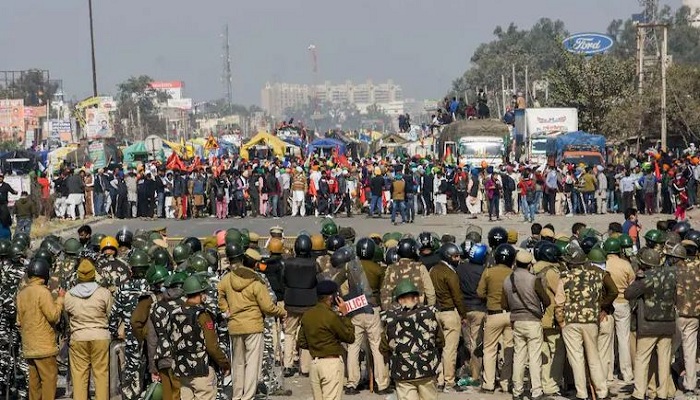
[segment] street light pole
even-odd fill
[[[98,93],[97,88],[97,79],[96,66],[95,49],[94,34],[93,21],[92,0],[88,0],[89,14],[90,35],[91,45],[92,74],[93,86],[93,96],[97,97]]]

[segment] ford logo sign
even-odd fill
[[[587,55],[591,55],[603,53],[611,48],[614,43],[614,39],[607,35],[595,33],[580,33],[568,37],[564,39],[563,44],[566,50],[572,53]]]

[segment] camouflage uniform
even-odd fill
[[[121,259],[110,256],[101,255],[98,259],[96,265],[96,273],[101,276],[101,280],[97,281],[101,286],[109,288],[114,292],[114,291],[128,281],[131,274],[129,266],[124,262]]]
[[[100,253],[95,251],[88,247],[85,247],[80,250],[78,258],[80,259],[85,258],[89,259],[90,260],[94,263],[96,263],[101,256],[101,254]]]
[[[414,283],[421,293],[420,298],[420,302],[431,306],[435,304],[436,298],[435,291],[429,274],[425,266],[419,262],[411,260],[406,258],[402,258],[396,263],[389,266],[386,270],[384,279],[380,291],[381,306],[384,311],[388,310],[393,306],[398,304],[393,299],[392,293],[397,284],[401,281],[407,279]]]
[[[217,288],[221,278],[216,274],[210,274],[207,279],[208,281],[208,288],[205,290],[206,298],[204,305],[207,311],[211,314],[214,321],[218,340],[218,344],[221,350],[226,354],[231,354],[230,338],[228,333],[228,329],[226,321],[222,316],[218,304],[218,293]],[[225,378],[218,369],[216,371],[218,388],[217,393],[217,399],[226,400],[226,395],[223,389],[226,383]]]
[[[199,313],[208,312],[204,306],[194,306],[188,307],[183,304],[173,309],[171,316],[172,328],[174,371],[175,376],[179,378],[185,377],[204,376],[208,375],[209,361],[209,357],[206,348],[204,334],[197,320]]]
[[[141,392],[141,384],[144,367],[142,357],[142,350],[140,344],[135,336],[130,322],[132,314],[140,298],[149,293],[149,287],[145,279],[138,278],[127,281],[118,287],[114,297],[114,301],[110,317],[109,326],[111,332],[114,337],[118,336],[119,325],[123,324],[125,329],[125,346],[124,351],[125,361],[121,385],[124,400],[133,400],[138,398]]]
[[[676,301],[676,306],[678,314],[677,325],[682,337],[683,355],[685,362],[685,368],[686,374],[684,378],[684,389],[688,391],[694,391],[697,385],[696,374],[696,363],[698,330],[700,327],[700,296],[697,295],[700,291],[700,258],[695,257],[688,260],[682,265],[677,268]]]
[[[64,257],[54,262],[53,271],[49,283],[49,287],[54,295],[54,287],[68,289],[72,288],[77,282],[77,277],[76,272],[79,261],[79,259],[69,255],[65,255]]]
[[[9,398],[27,399],[28,395],[27,389],[28,367],[26,360],[22,355],[20,333],[16,323],[16,306],[15,301],[24,273],[26,263],[19,263],[8,260],[3,260],[0,264],[0,385],[1,386],[15,394]],[[13,380],[13,368],[18,379]]]
[[[154,367],[162,374],[166,374],[170,375],[173,369],[173,359],[172,326],[171,317],[174,310],[182,306],[184,302],[181,295],[182,289],[168,289],[164,295],[163,299],[152,306],[150,318],[153,328],[153,332],[157,338],[156,343],[156,347],[153,356]],[[170,389],[173,390],[172,397],[167,397],[168,393],[164,392],[164,400],[179,399],[179,384],[174,383]]]
[[[435,379],[440,361],[444,339],[437,317],[437,311],[434,307],[418,304],[415,308],[409,309],[402,307],[396,307],[386,312],[386,324],[385,333],[382,338],[381,349],[385,359],[390,362],[390,373],[397,386],[397,395],[401,393],[402,386],[422,386],[422,390],[434,391],[437,398]],[[424,384],[430,387],[425,389]]]
[[[272,394],[282,389],[280,379],[275,368],[275,360],[276,350],[273,329],[277,319],[273,316],[264,315],[263,346],[263,363],[260,377],[267,390],[268,395]],[[267,278],[263,272],[255,271],[265,284],[267,288],[273,303],[277,303],[277,298]]]
[[[605,271],[589,264],[575,266],[562,274],[555,298],[556,303],[555,316],[560,325],[563,325],[562,332],[568,359],[573,371],[578,398],[588,398],[588,387],[586,381],[586,362],[587,362],[591,380],[599,398],[604,398],[608,396],[607,379],[603,374],[603,370],[597,345],[598,329],[598,320],[601,309],[601,297],[603,296]]]

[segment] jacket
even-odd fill
[[[371,195],[376,196],[381,196],[383,191],[384,182],[384,178],[381,176],[373,176],[370,181],[370,187]]]
[[[242,267],[225,275],[218,286],[218,302],[223,315],[227,314],[229,335],[240,335],[256,333],[262,333],[264,329],[263,314],[278,317],[284,316],[285,312],[274,304],[265,285],[254,271],[246,267]]]
[[[433,267],[429,272],[436,294],[436,308],[440,311],[446,311],[457,310],[461,318],[466,318],[467,310],[464,305],[462,291],[461,291],[459,278],[455,270],[450,266],[444,262],[440,262]]]
[[[501,311],[502,307],[501,302],[503,294],[503,281],[512,273],[512,269],[504,265],[498,264],[485,270],[481,276],[477,289],[477,295],[481,298],[486,300],[488,311]]]
[[[65,184],[68,189],[69,194],[84,194],[84,183],[80,175],[71,175],[65,179]]]
[[[392,199],[395,200],[401,201],[405,200],[405,181],[401,180],[397,180],[392,183]]]
[[[109,315],[111,311],[113,301],[111,292],[108,289],[101,287],[95,282],[84,282],[76,285],[66,294],[65,299],[64,307],[68,317],[71,336],[71,341],[79,341],[110,340],[110,334],[108,327]]]
[[[700,291],[700,259],[696,257],[691,260],[687,260],[684,265],[680,265],[677,270],[676,295],[676,307],[678,311],[678,315],[682,317],[690,317],[695,318],[700,317],[700,296],[697,295]]]
[[[304,314],[301,319],[301,326],[299,330],[298,344],[299,348],[309,350],[312,357],[317,357],[321,358],[333,356],[341,356],[346,354],[345,348],[342,345],[343,342],[349,344],[355,342],[354,327],[350,318],[340,316],[325,303],[318,303],[311,309]]]
[[[504,310],[510,311],[510,322],[525,321],[540,322],[543,316],[543,311],[550,305],[550,299],[545,291],[541,280],[524,268],[515,268],[512,274],[505,279],[503,285],[504,295],[502,299],[502,305]]]
[[[457,272],[460,282],[460,288],[462,292],[464,305],[468,311],[475,311],[486,312],[486,304],[485,300],[479,297],[477,293],[477,288],[482,275],[485,269],[484,265],[463,262],[459,264],[457,268]]]
[[[58,323],[63,309],[64,299],[59,296],[55,301],[41,278],[32,277],[24,288],[18,294],[16,299],[17,315],[17,325],[20,330],[24,357],[28,359],[43,358],[58,355],[58,350],[54,325]]]
[[[18,218],[33,218],[38,214],[36,205],[34,201],[27,197],[19,198],[15,203],[15,213]]]
[[[625,291],[625,298],[636,306],[637,337],[660,336],[671,336],[675,334],[676,330],[675,290],[676,282],[676,267],[662,267],[646,271],[643,277],[639,276]]]

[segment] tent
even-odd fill
[[[327,155],[331,154],[333,150],[338,150],[338,154],[346,154],[346,144],[342,141],[337,139],[325,138],[321,138],[313,141],[307,147],[307,154],[311,154],[316,152],[319,150],[323,150]]]
[[[250,159],[249,152],[258,153],[254,150],[262,150],[262,148],[266,148],[271,151],[274,156],[284,157],[287,144],[283,141],[267,132],[260,132],[240,147],[240,156],[245,159]]]
[[[123,156],[123,162],[128,166],[132,166],[138,161],[148,161],[149,154],[143,141],[138,141],[127,147],[122,150]]]

